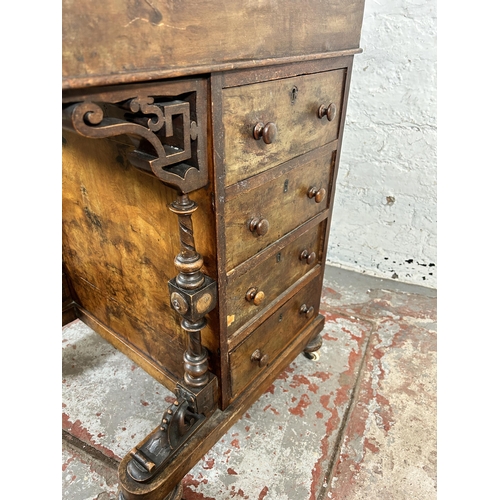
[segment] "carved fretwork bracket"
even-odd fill
[[[205,186],[208,179],[206,141],[206,81],[199,79],[155,84],[131,85],[78,94],[69,94],[63,98],[63,127],[89,138],[105,138],[126,135],[134,142],[135,149],[129,153],[128,158],[131,164],[140,169],[159,178],[164,183],[175,188],[182,193],[187,193]]]

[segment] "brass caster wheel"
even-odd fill
[[[306,358],[311,360],[314,361],[318,361],[320,357],[320,355],[319,351],[315,351],[311,352],[305,352],[303,353]]]

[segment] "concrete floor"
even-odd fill
[[[256,500],[374,500],[431,500],[436,498],[436,311],[437,303],[435,290],[375,278],[328,266],[325,278],[321,312],[327,318],[319,361],[312,361],[300,356],[283,372],[267,391],[183,479],[185,500],[227,500],[237,498]],[[63,370],[62,397],[63,403],[62,498],[66,500],[113,500],[117,498],[117,461],[157,425],[164,409],[175,399],[171,393],[77,319],[63,328]]]

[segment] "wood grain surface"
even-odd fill
[[[169,303],[168,281],[177,274],[173,261],[180,248],[177,217],[167,208],[177,194],[158,180],[135,169],[126,160],[129,144],[104,139],[96,140],[84,138],[66,131],[63,136],[63,257],[69,278],[81,306],[164,369],[182,375],[182,357],[187,336],[180,326],[179,317]],[[215,233],[209,185],[191,196],[200,205],[193,216],[197,248],[205,258],[204,272],[216,279]],[[220,344],[218,335],[208,326],[203,331],[203,343],[214,353]],[[218,360],[212,357],[212,362],[218,365]],[[217,325],[217,320],[208,322]]]
[[[183,1],[161,0],[146,1],[134,0],[62,0],[62,66],[63,88],[73,88],[112,82],[118,83],[164,77],[178,76],[182,73],[193,74],[193,66],[197,66],[197,71],[206,73],[215,70],[222,64],[248,62],[253,66],[260,60],[296,57],[304,60],[306,54],[322,54],[358,48],[365,0],[308,0],[306,9],[304,3],[296,0],[242,0],[238,2],[221,0],[216,4],[202,0]]]
[[[262,312],[278,297],[300,278],[313,269],[316,264],[322,262],[321,252],[323,244],[325,221],[305,233],[278,252],[269,255],[267,259],[254,266],[249,267],[248,271],[242,275],[230,276],[228,281],[226,301],[227,309],[227,327],[228,335],[231,335],[254,316]],[[259,305],[246,299],[246,292],[253,287],[262,292],[266,296]],[[315,253],[315,259],[309,263],[305,260],[300,260],[300,255],[304,250]]]
[[[271,168],[281,163],[335,140],[338,136],[345,70],[341,69],[334,71],[236,87],[223,90],[223,122],[225,138],[225,185],[227,186]],[[277,136],[273,143],[267,144],[261,139],[257,141],[253,135],[253,128],[258,123],[274,123],[277,129]],[[332,121],[318,118],[318,108],[322,105],[328,106],[331,102],[336,106],[337,112]]]
[[[271,364],[276,358],[307,324],[317,317],[321,294],[321,277],[317,276],[286,302],[265,322],[260,326],[230,354],[231,384],[233,397],[237,396],[251,381]],[[263,355],[268,355],[268,363],[262,366],[252,359],[252,355],[258,348]],[[300,307],[305,304],[314,308],[315,312],[310,318],[300,312]]]
[[[277,240],[329,206],[329,200],[327,196],[319,203],[307,196],[307,191],[313,186],[324,188],[329,192],[332,169],[332,151],[327,151],[320,155],[313,155],[290,171],[283,174],[262,185],[253,188],[227,201],[224,208],[226,232],[226,267],[230,270]],[[265,218],[269,223],[269,228],[266,234],[259,236],[249,230],[249,222],[254,218]]]

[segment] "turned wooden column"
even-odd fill
[[[182,316],[181,325],[187,334],[187,348],[184,354],[184,382],[191,387],[200,387],[208,384],[208,353],[201,343],[201,330],[208,323],[204,316],[215,302],[215,295],[209,291],[200,296],[196,294],[198,299],[189,304],[189,299],[178,290],[171,290],[171,303],[174,309]],[[170,210],[178,216],[181,250],[175,259],[174,264],[179,273],[175,278],[175,282],[178,287],[186,292],[196,292],[203,289],[208,279],[201,271],[203,264],[203,257],[196,251],[193,231],[192,214],[197,208],[196,203],[190,199],[187,194],[182,194],[169,206]]]

